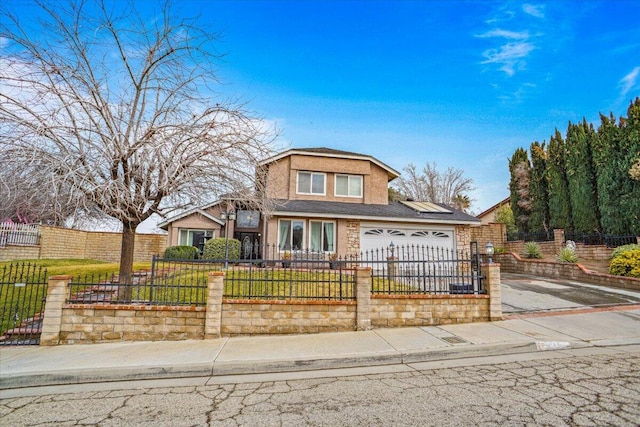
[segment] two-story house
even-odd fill
[[[388,183],[400,175],[397,171],[372,156],[326,148],[289,149],[260,163],[266,196],[272,201],[273,210],[263,213],[243,209],[241,203],[230,201],[218,201],[206,206],[196,208],[162,222],[159,226],[168,230],[168,245],[184,244],[198,246],[209,237],[234,237],[242,242],[243,256],[255,256],[259,245],[275,245],[279,251],[307,250],[344,255],[351,255],[370,250],[385,248],[391,245],[421,245],[452,249],[466,249],[470,241],[469,227],[481,224],[478,219],[458,210],[438,204],[423,202],[388,202]],[[234,211],[230,219],[221,213]]]

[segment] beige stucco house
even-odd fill
[[[214,237],[234,237],[242,242],[243,257],[260,257],[259,246],[274,245],[280,252],[308,250],[344,256],[395,245],[422,245],[453,249],[467,249],[470,242],[470,227],[480,225],[480,220],[465,213],[440,204],[419,202],[388,202],[388,183],[400,175],[397,171],[372,156],[326,148],[288,149],[264,161],[259,165],[264,172],[262,186],[274,206],[271,212],[262,213],[242,208],[241,204],[227,201],[219,201],[193,209],[166,220],[158,225],[168,231],[168,245],[188,245],[201,246],[206,239]],[[221,214],[233,210],[235,214],[235,220],[223,219]]]

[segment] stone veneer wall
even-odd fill
[[[371,322],[373,327],[391,327],[426,326],[486,321],[490,320],[489,311],[489,295],[431,295],[397,296],[376,295],[371,297]]]
[[[99,342],[120,341],[155,341],[170,340],[203,339],[206,311],[205,307],[171,307],[161,306],[65,304],[62,310],[62,320],[60,330],[60,344],[83,344]]]
[[[348,246],[347,244],[348,251],[347,256],[358,256],[360,252],[360,220],[348,220],[346,226],[347,238]]]
[[[468,250],[470,246],[472,240],[471,235],[471,227],[467,225],[458,225],[455,227],[456,239],[456,244],[457,250]]]
[[[337,302],[333,301],[280,301],[266,300],[262,301],[250,300],[230,300],[224,299],[222,306],[221,334],[225,336],[267,334],[294,334],[328,332],[353,331],[356,319],[356,301]]]

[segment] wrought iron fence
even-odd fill
[[[565,240],[569,240],[586,245],[604,245],[609,248],[613,248],[624,245],[637,243],[637,237],[631,234],[627,235],[616,235],[597,233],[584,233],[572,231],[565,231]]]
[[[0,270],[0,345],[12,345],[39,344],[42,324],[42,318],[46,301],[47,285],[47,269],[34,264],[21,262],[4,265]]]
[[[3,222],[5,223],[0,223],[0,247],[4,247],[8,245],[31,246],[38,245],[40,237],[39,229],[39,225],[35,224],[18,224]]]
[[[409,246],[389,247],[338,258],[332,254],[307,250],[299,251],[284,251],[274,246],[262,246],[258,252],[259,256],[251,259],[209,259],[187,260],[167,259],[154,256],[151,271],[137,274],[132,284],[121,284],[116,276],[89,277],[71,282],[68,301],[74,303],[129,303],[163,305],[205,305],[209,272],[224,270],[224,298],[245,299],[339,301],[355,299],[355,266],[372,267],[372,292],[379,294],[473,294],[484,293],[477,242],[468,249],[458,251],[424,246]]]
[[[108,275],[91,275],[73,279],[69,285],[68,303],[83,304],[135,304],[177,306],[202,306],[206,305],[207,285],[207,272],[195,267],[194,262],[181,262],[173,260],[173,270],[158,269],[154,277],[153,271],[133,273],[131,283],[120,283],[118,276],[114,274]]]
[[[481,294],[486,292],[483,286],[480,258],[477,242],[473,242],[468,250],[452,250],[448,249],[415,245],[395,247],[389,247],[363,253],[361,264],[372,268],[373,281],[372,286],[372,293],[381,294]]]
[[[280,252],[274,247],[261,247],[260,254],[269,256],[265,258],[245,259],[206,259],[183,261],[154,257],[152,265],[152,279],[155,284],[159,277],[166,277],[168,281],[175,273],[166,273],[179,271],[190,281],[197,280],[206,282],[209,272],[225,270],[224,283],[224,297],[238,299],[315,300],[348,300],[356,298],[354,288],[355,283],[354,272],[347,261],[332,258],[325,254],[309,251],[297,251],[296,254]],[[225,263],[229,267],[224,269]]]

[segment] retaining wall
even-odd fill
[[[494,259],[499,260],[503,272],[522,274],[527,274],[544,277],[569,280],[573,280],[590,284],[609,286],[627,289],[640,290],[640,279],[599,273],[590,270],[578,263],[574,264],[570,263],[563,263],[521,258],[517,253],[496,255]]]

